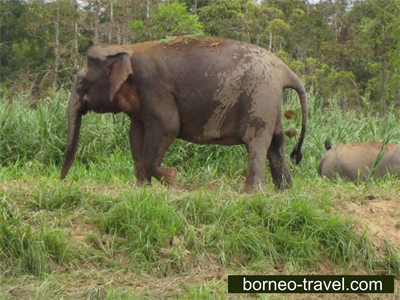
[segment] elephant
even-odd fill
[[[360,181],[364,181],[370,177],[376,178],[389,174],[400,173],[400,144],[385,144],[381,142],[371,141],[340,145],[332,148],[329,142],[325,142],[325,146],[328,151],[322,156],[319,166],[318,172],[321,177],[333,178],[337,175],[342,178],[346,178],[353,182]]]
[[[246,176],[245,189],[250,190],[265,183],[265,161],[268,156],[274,184],[282,188],[289,188],[291,177],[285,156],[285,141],[281,115],[282,111],[281,97],[284,89],[289,88],[296,90],[300,100],[302,111],[302,126],[300,138],[291,155],[298,164],[302,157],[301,149],[305,135],[307,119],[307,101],[305,88],[299,78],[278,58],[266,50],[254,45],[238,41],[213,37],[178,37],[168,41],[153,41],[130,45],[94,45],[89,48],[83,67],[76,75],[69,102],[67,138],[65,158],[61,173],[61,180],[65,178],[75,158],[82,116],[91,111],[98,113],[126,113],[131,120],[129,138],[138,186],[151,182],[152,177],[168,185],[173,185],[178,171],[174,168],[163,167],[161,163],[171,143],[177,138],[200,144],[238,145],[245,144],[248,152],[248,164]]]

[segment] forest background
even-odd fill
[[[400,0],[329,1],[271,0],[265,1],[215,0],[162,1],[158,0],[0,0],[0,299],[140,300],[145,299],[240,299],[287,300],[400,299],[400,206],[398,174],[354,184],[345,180],[327,180],[316,173],[319,162],[325,151],[324,143],[329,137],[334,145],[371,140],[400,144]],[[66,181],[59,181],[61,166],[65,158],[68,100],[75,73],[81,68],[89,45],[99,43],[130,44],[188,34],[194,36],[218,36],[250,42],[274,52],[300,76],[306,87],[309,113],[303,160],[298,166],[288,159],[293,181],[292,189],[277,192],[267,168],[266,187],[251,195],[242,194],[248,157],[245,146],[198,145],[177,139],[170,148],[162,164],[180,169],[174,188],[167,188],[153,180],[153,186],[134,189],[135,179],[129,143],[129,117],[123,114],[88,114],[83,119],[76,159]],[[280,275],[309,274],[332,275],[395,275],[395,294],[291,294],[239,295],[227,293],[227,275],[260,274]],[[282,110],[295,109],[297,118],[284,121],[284,129],[301,127],[301,110],[297,93],[285,93]],[[288,139],[286,150],[288,155],[299,139]]]
[[[317,93],[321,99],[347,109],[359,106],[365,98],[379,111],[384,114],[390,105],[400,105],[400,1],[396,0],[264,0],[260,1],[244,0],[184,0],[179,1],[151,0],[0,0],[0,17],[1,38],[0,45],[0,81],[3,92],[28,93],[39,99],[62,87],[70,88],[74,75],[82,65],[85,54],[91,44],[105,43],[110,44],[130,44],[187,34],[216,36],[244,41],[261,46],[275,53],[301,77],[307,89]]]

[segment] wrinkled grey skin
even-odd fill
[[[153,177],[169,185],[173,184],[177,173],[176,169],[162,167],[161,163],[168,148],[175,138],[180,138],[194,143],[230,145],[245,144],[249,154],[246,181],[246,190],[265,183],[265,160],[268,155],[273,181],[282,188],[289,186],[291,179],[285,156],[285,141],[281,115],[281,98],[283,89],[292,88],[297,91],[302,107],[302,129],[300,139],[292,155],[299,162],[301,158],[301,148],[304,138],[307,119],[306,93],[300,80],[283,62],[266,50],[250,44],[218,38],[208,38],[194,39],[181,37],[171,41],[162,43],[157,41],[127,46],[96,45],[90,48],[83,68],[77,73],[69,104],[68,121],[67,152],[60,179],[65,178],[74,160],[82,117],[87,111],[94,111],[98,113],[125,113],[131,118],[130,141],[138,187]]]
[[[394,144],[387,144],[383,150],[383,142],[367,141],[369,142],[364,142],[340,145],[329,150],[324,154],[319,164],[318,173],[323,177],[332,178],[338,175],[342,178],[346,178],[352,181],[365,180],[370,176],[375,178],[389,174],[400,173],[400,145]],[[382,150],[383,155],[379,161],[377,159]]]

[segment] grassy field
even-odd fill
[[[302,163],[297,166],[290,163],[294,187],[283,192],[274,189],[268,169],[266,188],[251,195],[242,194],[247,157],[244,147],[203,146],[175,140],[164,161],[164,165],[177,167],[180,171],[175,188],[166,188],[156,181],[150,188],[134,189],[135,177],[128,142],[129,120],[124,115],[84,115],[76,160],[65,182],[59,182],[59,176],[65,151],[67,99],[69,95],[65,90],[40,101],[34,101],[26,96],[13,97],[3,90],[0,105],[0,299],[308,299],[321,299],[322,295],[245,295],[227,293],[227,274],[391,274],[397,277],[395,294],[374,294],[324,295],[322,299],[400,299],[400,210],[399,177],[394,176],[355,184],[340,180],[330,181],[319,178],[317,168],[321,155],[325,152],[324,141],[329,137],[333,144],[371,140],[400,142],[400,113],[394,109],[383,118],[371,111],[367,100],[359,111],[345,112],[333,104],[323,108],[317,96],[309,95],[309,122]],[[285,108],[294,108],[297,113],[295,120],[285,120],[285,128],[294,127],[300,129],[300,108],[297,96],[289,94],[284,104]],[[288,155],[297,141],[297,137],[286,142]]]

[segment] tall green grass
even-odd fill
[[[64,158],[67,126],[67,110],[69,95],[67,91],[60,89],[52,98],[48,98],[34,102],[23,96],[12,99],[2,99],[0,103],[0,160],[3,165],[12,164],[19,160],[36,162],[44,164],[60,164]],[[117,146],[125,150],[129,148],[129,144],[126,138],[129,125],[123,115],[116,116],[108,115],[92,115],[84,117],[82,131],[80,138],[81,144],[78,151],[78,156],[81,162],[88,162],[100,154],[110,155]]]
[[[10,171],[22,168],[32,169],[48,175],[54,175],[54,170],[60,167],[64,158],[67,126],[67,109],[69,93],[61,88],[53,97],[34,102],[24,95],[17,98],[7,98],[7,92],[0,102],[0,163]],[[395,143],[400,141],[400,128],[398,124],[398,114],[393,107],[384,118],[370,110],[367,99],[358,111],[350,113],[344,111],[333,103],[328,107],[322,107],[317,96],[309,95],[309,119],[304,147],[304,159],[300,166],[293,168],[295,172],[314,174],[321,155],[325,152],[324,145],[325,140],[330,138],[333,144],[373,140]],[[129,118],[122,114],[116,115],[108,114],[102,115],[90,113],[83,118],[76,160],[71,170],[71,176],[79,178],[89,173],[95,174],[99,181],[110,181],[115,176],[126,178],[133,178],[134,170],[129,147],[128,135],[129,129]],[[241,146],[197,145],[177,139],[170,148],[164,160],[165,165],[178,167],[185,181],[203,184],[210,181],[228,178],[233,181],[244,175],[247,162],[247,154],[245,148]],[[283,125],[287,128],[294,126],[300,130],[301,110],[296,93],[290,93],[288,99],[284,104],[284,109],[294,108],[298,116],[293,120],[285,120]],[[287,140],[287,153],[291,152],[297,141],[298,137]],[[114,172],[101,172],[99,165],[106,165]]]
[[[329,138],[332,142],[333,146],[340,144],[374,140],[383,142],[396,143],[400,143],[400,127],[397,125],[400,114],[397,107],[391,107],[386,115],[382,116],[377,112],[371,109],[372,106],[367,99],[363,99],[363,106],[356,110],[348,111],[344,111],[338,106],[332,102],[330,106],[324,107],[317,95],[308,95],[309,113],[309,119],[304,147],[304,159],[298,169],[301,173],[306,170],[315,169],[319,162],[320,158],[325,151],[324,142]],[[293,139],[288,141],[289,147],[294,143]],[[290,103],[297,102],[291,96]],[[300,119],[297,114],[296,123],[298,124]]]

